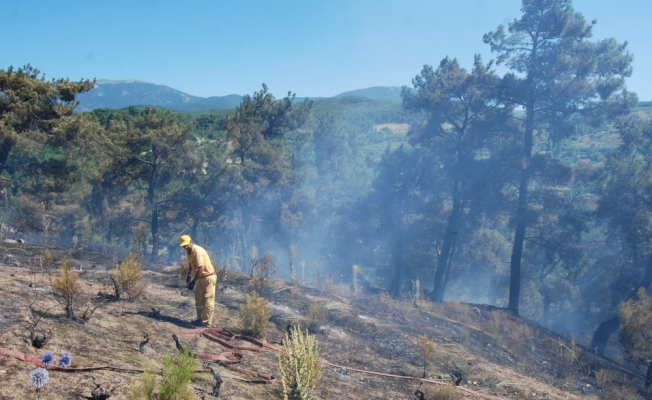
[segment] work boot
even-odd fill
[[[195,319],[193,320],[189,323],[193,326],[201,327],[202,326],[202,322],[201,319]]]

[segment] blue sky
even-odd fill
[[[254,93],[264,81],[278,98],[291,90],[299,96],[332,96],[345,91],[376,86],[407,86],[425,64],[437,65],[444,56],[456,57],[464,67],[471,67],[474,54],[480,53],[486,61],[493,57],[481,36],[520,15],[520,0],[395,0],[321,0],[165,1],[161,0],[59,1],[0,0],[0,69],[30,63],[45,73],[47,78],[136,79],[169,86],[202,97]],[[634,71],[627,88],[639,94],[640,100],[652,100],[652,22],[652,0],[573,0],[573,6],[589,20],[598,19],[593,35],[597,39],[610,37],[629,42],[629,49],[634,55]]]

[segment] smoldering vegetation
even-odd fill
[[[485,34],[484,41],[510,73],[497,75],[494,63],[475,57],[472,69],[462,68],[456,58],[443,58],[436,67],[426,65],[402,91],[402,104],[353,97],[312,101],[274,97],[265,85],[230,113],[190,115],[143,107],[74,114],[74,95],[90,89],[90,82],[42,81],[40,72],[30,67],[0,71],[0,117],[1,227],[5,238],[112,253],[124,252],[141,235],[140,250],[151,264],[179,263],[183,257],[177,238],[185,233],[207,248],[221,270],[253,273],[261,262],[269,263],[267,273],[291,282],[337,293],[386,292],[395,298],[426,296],[435,301],[454,300],[499,306],[595,349],[598,354],[635,361],[625,348],[607,345],[620,326],[619,308],[623,302],[639,300],[638,289],[652,284],[652,180],[649,163],[652,148],[651,107],[626,90],[624,79],[631,74],[631,53],[614,39],[593,40],[589,23],[565,1],[523,1],[523,15],[510,25]]]

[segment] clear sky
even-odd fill
[[[482,35],[520,16],[520,0],[512,0],[201,0],[174,1],[154,0],[86,0],[68,1],[0,0],[0,69],[29,63],[46,73],[46,78],[135,79],[169,86],[193,95],[205,97],[253,93],[265,82],[273,94],[280,98],[291,90],[299,96],[332,96],[346,91],[376,86],[409,86],[424,64],[437,65],[444,56],[456,57],[466,68],[471,66],[474,54],[481,53],[485,61],[492,58],[489,47],[482,42]],[[610,37],[629,42],[629,49],[634,55],[634,72],[627,87],[638,94],[641,100],[652,100],[652,0],[574,0],[572,5],[590,21],[596,18],[595,39]]]

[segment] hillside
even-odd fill
[[[81,102],[76,111],[83,112],[100,108],[119,109],[131,106],[149,106],[160,107],[178,111],[190,111],[205,110],[203,111],[234,109],[242,100],[242,96],[233,94],[225,96],[213,96],[205,98],[188,94],[164,85],[160,85],[137,80],[109,80],[103,79],[97,81],[96,86],[93,90],[78,95],[77,99]],[[362,89],[345,92],[332,97],[336,99],[352,97],[389,102],[401,102],[400,92],[402,88],[392,87],[371,87],[373,88]],[[322,97],[313,97],[309,99],[320,101]],[[297,103],[306,98],[296,98]]]
[[[88,111],[98,108],[105,108],[118,109],[133,106],[144,105],[162,107],[173,110],[188,111],[202,109],[234,109],[241,101],[243,96],[235,95],[229,95],[220,97],[216,96],[206,98],[193,96],[167,86],[154,84],[135,80],[117,81],[99,80],[95,89],[77,96],[80,103],[78,111]]]
[[[572,343],[546,330],[509,316],[496,308],[450,302],[434,304],[410,297],[398,300],[374,293],[354,293],[348,283],[327,283],[324,291],[270,279],[265,296],[273,307],[266,340],[271,344],[260,351],[239,351],[244,357],[236,367],[260,373],[259,378],[241,374],[223,365],[216,366],[224,376],[235,376],[260,382],[262,377],[277,376],[276,383],[260,385],[228,378],[222,386],[219,399],[267,399],[280,398],[276,352],[288,324],[310,325],[319,343],[324,361],[322,379],[315,395],[315,399],[413,399],[415,390],[420,389],[428,399],[437,399],[435,392],[445,386],[464,399],[559,399],[636,398],[614,396],[627,390],[623,383],[630,377],[621,375],[618,366],[595,358]],[[188,321],[194,317],[193,296],[179,280],[178,267],[147,265],[145,275],[149,285],[142,297],[133,303],[109,301],[111,290],[107,271],[117,260],[100,254],[70,249],[50,249],[55,264],[67,255],[81,271],[82,302],[104,300],[86,323],[67,320],[48,292],[51,280],[58,272],[56,267],[40,267],[34,262],[45,249],[38,246],[4,243],[2,247],[3,261],[0,283],[2,312],[0,323],[0,348],[37,357],[47,351],[57,354],[69,352],[73,359],[73,368],[107,366],[113,368],[77,373],[50,371],[50,380],[42,392],[47,399],[88,399],[95,379],[104,388],[118,387],[111,398],[127,399],[129,383],[141,375],[134,370],[160,367],[165,354],[175,350],[171,336],[175,331],[193,353],[217,355],[231,350],[192,333]],[[233,271],[222,272],[218,286],[215,324],[237,334],[240,330],[238,311],[248,290],[249,276]],[[3,355],[0,364],[3,384],[0,388],[0,399],[32,398],[34,394],[26,378],[35,365]],[[37,332],[51,332],[53,336],[41,350],[34,349],[28,339],[28,304],[33,310]],[[202,372],[191,383],[197,398],[209,399],[212,377]],[[316,306],[326,308],[326,316],[309,321],[309,309]],[[137,350],[144,333],[149,334],[149,342],[142,353]],[[451,387],[451,375],[461,377],[461,386]],[[430,348],[432,353],[424,367],[423,348]],[[250,341],[236,344],[252,347]],[[197,362],[197,369],[208,370]]]

